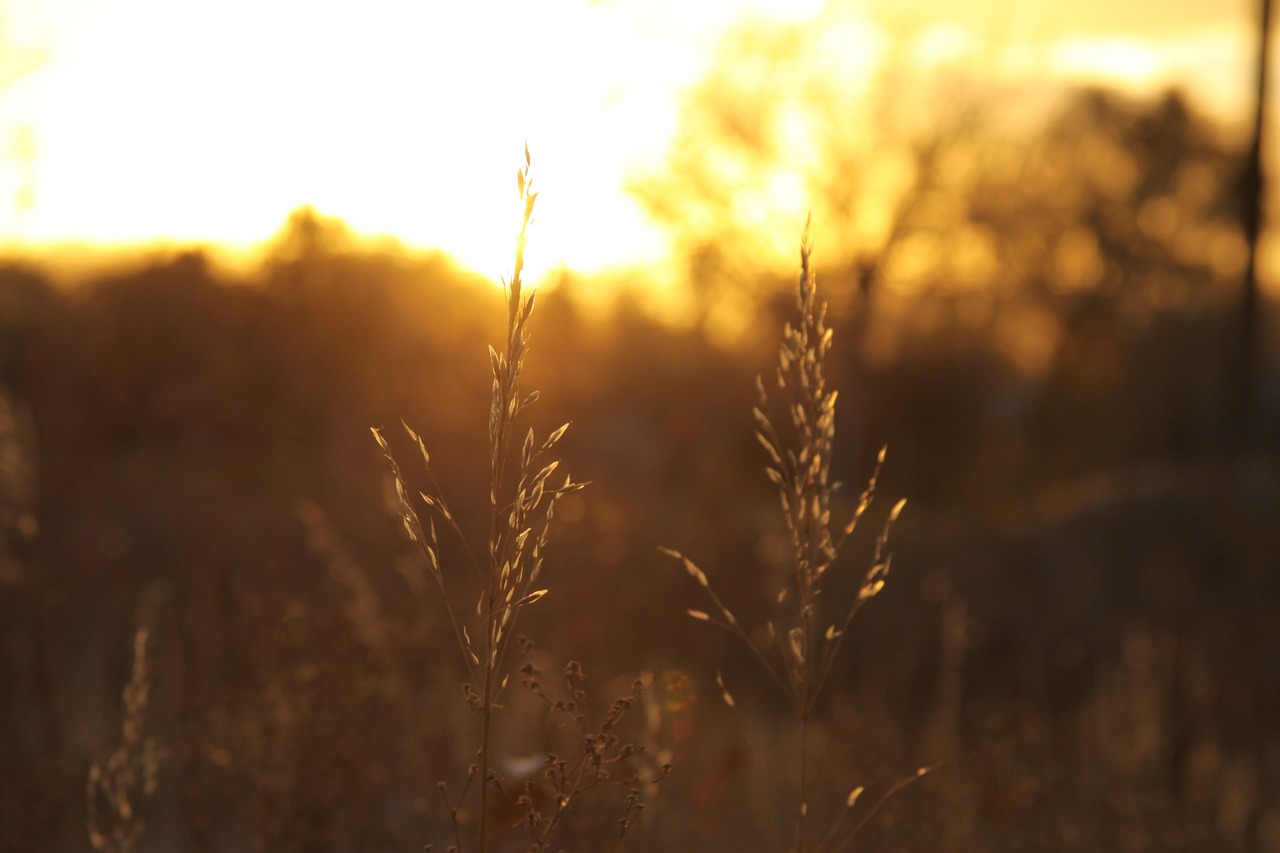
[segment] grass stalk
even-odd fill
[[[151,683],[147,649],[150,631],[141,626],[134,635],[131,677],[121,693],[124,712],[119,745],[106,760],[91,764],[86,783],[86,797],[88,809],[88,835],[92,847],[100,853],[132,853],[144,829],[144,807],[156,790],[160,753],[155,740],[143,736],[143,727],[150,698]]]
[[[791,699],[798,729],[799,762],[793,850],[806,853],[811,842],[808,827],[811,765],[809,747],[814,710],[826,684],[848,628],[859,609],[882,590],[892,560],[887,548],[890,531],[905,505],[904,499],[891,509],[875,547],[872,563],[852,601],[834,618],[824,611],[824,584],[844,544],[871,505],[885,453],[882,449],[869,482],[842,528],[832,527],[831,502],[838,486],[830,477],[837,393],[826,384],[825,365],[834,334],[827,324],[827,307],[819,300],[807,222],[801,243],[795,321],[785,326],[774,376],[780,399],[772,406],[763,378],[757,377],[758,404],[753,411],[758,440],[770,459],[765,473],[776,488],[792,556],[788,583],[776,594],[777,612],[767,626],[770,644],[759,646],[713,589],[704,571],[677,551],[661,549],[683,563],[685,569],[704,590],[714,607],[714,611],[688,610],[689,615],[736,634]],[[786,414],[782,419],[771,413],[779,408]],[[845,812],[858,798],[851,794]]]
[[[395,479],[402,520],[411,539],[416,542],[437,585],[470,677],[463,689],[469,703],[480,716],[479,742],[473,776],[479,776],[475,850],[487,853],[491,819],[490,786],[497,784],[491,747],[494,714],[507,681],[503,668],[519,613],[548,593],[536,587],[555,506],[560,497],[584,487],[566,475],[559,486],[549,482],[559,463],[544,459],[569,428],[567,422],[539,442],[530,428],[520,449],[518,471],[511,473],[512,442],[518,417],[539,398],[538,392],[522,395],[520,384],[536,293],[525,288],[523,278],[526,240],[537,197],[530,182],[531,160],[526,146],[524,167],[517,174],[522,213],[511,278],[502,282],[508,319],[503,351],[488,347],[493,378],[488,423],[490,466],[488,558],[483,570],[470,548],[466,549],[481,587],[471,631],[450,604],[450,582],[441,566],[434,519],[437,515],[466,545],[466,541],[430,470],[430,456],[421,437],[405,424],[405,430],[418,447],[433,492],[418,495],[434,515],[425,528],[401,471],[381,430],[372,431],[388,460]]]

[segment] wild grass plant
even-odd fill
[[[412,489],[386,434],[372,429],[393,476],[399,518],[418,552],[466,674],[461,693],[476,722],[475,756],[459,784],[439,780],[435,791],[448,817],[450,851],[510,849],[522,834],[526,851],[557,850],[588,792],[610,790],[616,795],[604,805],[613,826],[592,828],[593,849],[617,850],[634,832],[645,808],[645,791],[665,778],[671,767],[642,755],[646,749],[620,734],[646,686],[640,680],[600,713],[593,713],[582,666],[572,661],[554,675],[531,641],[516,632],[524,611],[550,594],[542,573],[559,501],[586,486],[561,473],[554,452],[570,426],[567,422],[541,436],[521,424],[540,395],[521,387],[537,293],[523,282],[525,245],[536,202],[528,150],[517,178],[521,213],[511,277],[502,282],[507,323],[504,342],[488,351],[492,379],[488,411],[487,539],[481,548],[473,548],[434,475],[426,440],[405,423],[404,433],[420,457],[427,489]],[[767,476],[775,486],[791,553],[786,585],[775,593],[776,611],[765,627],[768,643],[758,643],[716,592],[704,571],[677,551],[669,551],[703,589],[713,606],[689,615],[725,629],[743,641],[791,702],[798,729],[793,839],[774,845],[801,853],[843,851],[889,797],[926,770],[899,781],[868,806],[861,785],[853,786],[836,818],[819,833],[811,827],[815,714],[851,623],[860,609],[883,589],[893,561],[887,543],[906,501],[892,505],[875,540],[872,560],[850,601],[839,602],[828,592],[840,553],[872,506],[885,453],[880,451],[874,471],[842,526],[831,521],[839,486],[830,479],[837,397],[824,372],[833,339],[811,264],[807,226],[801,245],[796,320],[785,327],[773,378],[777,396],[757,377],[756,434],[768,457]],[[135,637],[133,673],[124,693],[125,715],[121,746],[106,762],[92,766],[87,783],[90,841],[99,851],[131,851],[143,830],[142,808],[155,789],[158,753],[154,742],[141,736],[148,696],[147,631]],[[347,617],[360,644],[375,652],[388,644],[376,609],[377,594],[362,573],[334,544],[318,506],[300,511],[313,547],[326,556],[331,577],[347,596]],[[517,708],[508,691],[514,677],[553,734],[532,755],[535,767],[518,770],[497,746]],[[442,525],[460,542],[461,566],[442,549],[436,526]],[[722,676],[716,682],[727,706],[736,704]]]
[[[185,677],[164,715],[183,740],[180,788],[151,807],[139,848],[407,849],[446,834],[433,781],[463,779],[481,719],[454,697],[465,658],[440,653],[432,638],[450,639],[426,570],[387,541],[366,426],[404,418],[431,439],[432,463],[479,554],[484,553],[485,463],[466,449],[485,442],[486,362],[476,308],[498,296],[446,267],[363,254],[319,238],[296,264],[283,252],[238,288],[183,258],[65,294],[44,278],[5,270],[6,322],[4,391],[40,425],[38,501],[23,505],[25,488],[4,491],[12,566],[1,567],[8,695],[0,849],[43,850],[85,833],[83,811],[66,808],[66,790],[84,791],[90,758],[77,755],[82,712],[64,701],[98,684],[81,651],[153,574],[173,580],[181,594],[173,640]],[[844,821],[864,816],[894,754],[955,755],[946,784],[912,797],[910,820],[874,822],[854,846],[930,849],[1280,849],[1279,759],[1264,748],[1276,729],[1275,620],[1268,618],[1277,553],[1275,480],[1224,477],[1201,453],[1221,431],[1213,369],[1197,373],[1201,393],[1177,394],[1183,364],[1222,335],[1221,305],[1164,306],[1149,318],[1140,288],[1113,300],[1085,291],[1030,318],[1060,331],[1029,374],[1017,354],[991,341],[989,293],[939,316],[933,295],[880,303],[880,362],[857,365],[860,397],[876,401],[865,425],[912,446],[911,460],[889,460],[875,502],[826,578],[816,627],[839,624],[847,597],[857,595],[896,477],[937,516],[895,559],[888,594],[857,614],[811,716],[803,787],[786,702],[748,701],[749,685],[775,689],[766,675],[723,670],[741,711],[658,689],[679,772],[652,849],[787,849],[800,787],[805,789],[804,845],[814,848],[854,782],[868,789]],[[724,414],[750,410],[755,336],[713,344],[702,327],[667,328],[632,299],[583,323],[567,290],[538,296],[530,370],[544,360],[569,367],[538,383],[544,401],[591,414],[593,434],[574,448],[574,471],[625,485],[613,495],[588,491],[559,503],[548,558],[551,595],[522,613],[516,632],[561,608],[560,553],[589,554],[596,571],[571,594],[582,606],[558,624],[578,644],[603,636],[592,672],[652,654],[662,686],[722,663],[715,631],[618,619],[659,614],[683,583],[695,606],[722,620],[684,570],[653,578],[636,544],[646,530],[698,531],[660,534],[692,555],[782,677],[777,697],[791,696],[789,651],[766,631],[780,582],[777,545],[786,543],[785,512],[762,527],[741,479],[763,450],[734,441]],[[513,721],[539,700],[519,687],[517,642],[490,761],[506,784],[488,813],[493,835],[510,827],[525,778],[508,766]],[[766,760],[764,802],[785,817],[787,838],[769,842],[738,785],[754,757],[718,718],[736,713],[776,740]],[[377,552],[366,579],[320,549],[304,552],[292,512],[302,494],[324,507],[358,563],[364,547]],[[480,584],[443,542],[452,603],[475,639]],[[830,505],[837,535],[852,512],[877,447]],[[575,795],[561,813],[543,785],[537,811],[580,835],[585,802]],[[1159,114],[1103,102],[1105,114],[1127,126],[1164,126]],[[789,441],[790,415],[766,370],[773,425]],[[952,588],[911,571],[944,562],[963,569]],[[1004,271],[1031,291],[1043,283],[1031,256]],[[1038,203],[1029,196],[994,214],[1001,234]],[[848,685],[849,662],[858,655],[889,677]],[[837,349],[861,328],[853,314],[833,320]],[[999,330],[1028,319],[1014,287]],[[1098,197],[1069,215],[1084,220],[1125,200]],[[471,848],[477,785],[458,819]],[[112,678],[109,732],[120,738],[119,687]],[[1213,284],[1184,265],[1164,265],[1178,282]],[[398,425],[391,442],[401,462],[413,462]],[[1097,373],[1098,347],[1124,370]],[[836,464],[850,404],[842,389]],[[94,751],[104,771],[117,739]],[[562,667],[532,659],[558,685]],[[104,843],[112,810],[100,808],[97,821]],[[542,342],[586,357],[548,356]],[[154,806],[181,809],[160,822]],[[772,326],[772,305],[753,313]]]
[[[709,610],[688,609],[690,617],[723,628],[741,640],[789,700],[798,724],[798,767],[792,850],[799,852],[843,850],[889,796],[927,771],[925,767],[890,788],[859,819],[845,826],[864,790],[859,784],[848,793],[843,809],[822,836],[816,839],[809,825],[812,771],[810,740],[815,710],[828,682],[848,630],[857,612],[883,589],[893,560],[888,545],[892,528],[906,505],[905,498],[893,504],[875,541],[871,564],[850,601],[840,603],[826,594],[832,570],[844,546],[872,504],[886,449],[879,452],[875,469],[843,526],[833,526],[832,503],[840,485],[831,479],[837,394],[828,384],[824,368],[833,340],[825,303],[819,300],[815,273],[811,266],[811,244],[807,222],[800,245],[800,267],[796,297],[797,319],[785,325],[773,379],[781,399],[772,400],[763,379],[757,375],[756,437],[770,460],[764,471],[776,489],[789,544],[789,571],[785,585],[775,593],[776,612],[765,626],[768,643],[758,643],[715,591],[705,571],[678,551],[664,548],[703,589],[712,606]],[[719,673],[716,680],[725,704],[735,708],[735,700]]]
[[[122,693],[124,712],[119,745],[105,761],[96,761],[91,765],[86,782],[87,820],[89,840],[94,849],[103,853],[132,853],[145,828],[144,809],[156,789],[160,752],[155,740],[144,736],[143,726],[150,697],[150,680],[147,651],[149,631],[144,627],[138,629],[134,637],[131,676]]]
[[[419,549],[438,592],[467,673],[463,697],[480,720],[476,757],[459,792],[442,781],[437,787],[450,816],[454,838],[449,850],[464,849],[463,804],[475,796],[474,850],[484,853],[504,827],[494,826],[494,797],[502,797],[519,810],[531,851],[546,851],[580,793],[601,786],[625,787],[615,848],[643,810],[642,785],[658,781],[618,771],[643,748],[623,741],[614,730],[636,699],[634,695],[616,701],[597,725],[587,722],[582,668],[573,662],[564,669],[566,695],[554,698],[539,669],[527,663],[521,671],[521,684],[545,701],[551,713],[565,715],[580,734],[579,748],[570,756],[545,755],[542,776],[536,774],[515,791],[500,774],[494,752],[495,718],[510,680],[509,662],[513,641],[529,650],[533,645],[515,632],[522,611],[549,594],[540,582],[557,502],[586,486],[567,475],[553,482],[561,463],[549,456],[570,426],[567,422],[540,438],[531,426],[513,453],[522,414],[539,399],[539,391],[523,392],[521,383],[537,292],[523,282],[526,240],[538,193],[533,191],[530,176],[531,160],[526,146],[524,165],[516,177],[522,209],[511,278],[502,282],[507,312],[506,340],[501,351],[489,346],[492,382],[488,421],[490,461],[488,539],[483,559],[472,549],[431,470],[431,458],[424,439],[405,423],[405,431],[418,450],[431,490],[417,493],[428,514],[425,524],[385,435],[376,427],[372,432],[392,468],[403,526]],[[444,567],[436,527],[437,519],[455,534],[464,547],[476,588],[476,604],[468,618],[451,604],[454,587],[467,576]]]
[[[549,681],[532,659],[520,669],[522,685],[541,701],[551,719],[560,718],[578,744],[563,755],[547,756],[545,772],[541,780],[529,779],[514,800],[523,812],[522,823],[529,839],[530,853],[540,853],[548,849],[570,806],[579,795],[593,788],[606,787],[626,788],[615,820],[616,827],[606,850],[615,851],[644,812],[643,788],[658,784],[671,770],[669,763],[657,768],[651,761],[642,773],[624,769],[627,762],[644,751],[644,747],[620,738],[617,731],[623,719],[641,699],[646,684],[640,679],[633,681],[630,693],[613,701],[597,721],[591,721],[587,711],[586,675],[580,664],[572,661],[563,668],[559,685]],[[522,646],[531,659],[533,648],[532,642],[522,637]]]

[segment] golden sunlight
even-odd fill
[[[2,132],[8,141],[0,221],[0,242],[15,246],[73,241],[97,244],[199,241],[243,249],[271,235],[291,210],[305,203],[347,220],[358,233],[392,236],[410,245],[442,247],[476,270],[495,276],[509,264],[510,228],[494,224],[516,219],[513,175],[524,142],[533,148],[536,186],[555,188],[540,198],[538,238],[530,247],[531,271],[565,265],[587,270],[644,260],[664,251],[662,239],[620,188],[636,161],[656,154],[674,129],[677,93],[699,75],[709,44],[742,9],[734,4],[593,3],[575,0],[542,3],[448,4],[379,0],[353,7],[310,2],[233,0],[213,6],[146,0],[99,4],[62,0],[17,0],[3,8],[6,40],[45,53],[44,60],[5,90]]]
[[[195,14],[189,5],[146,0],[117,4],[93,22],[78,17],[81,4],[62,2],[61,17],[20,6],[9,12],[10,39],[33,27],[32,42],[52,41],[48,63],[13,87],[7,112],[34,138],[34,154],[25,165],[31,198],[25,206],[5,210],[4,239],[28,244],[71,239],[102,243],[200,240],[244,247],[269,235],[302,203],[345,218],[360,233],[393,235],[409,244],[442,246],[473,267],[494,275],[509,262],[509,229],[494,226],[495,217],[514,220],[513,173],[526,136],[538,153],[537,178],[558,188],[543,207],[581,205],[580,213],[553,217],[584,247],[580,254],[545,232],[539,244],[550,262],[588,266],[633,254],[636,229],[615,200],[591,198],[591,187],[616,184],[620,159],[635,150],[607,112],[624,101],[636,137],[660,120],[622,77],[640,46],[632,40],[612,42],[613,62],[567,49],[567,35],[582,29],[589,7],[578,3],[538,4],[539,27],[517,3],[493,13],[470,3],[441,7],[411,3],[365,3],[358,14],[328,4],[228,2]],[[548,42],[547,32],[567,34],[561,43]]]
[[[0,4],[0,32],[7,54],[34,57],[28,67],[0,75],[0,248],[24,250],[69,243],[101,246],[196,242],[244,251],[266,239],[302,204],[343,219],[360,235],[392,237],[411,247],[441,247],[484,275],[496,276],[508,267],[515,211],[514,172],[526,141],[534,153],[534,185],[541,189],[536,240],[530,244],[530,275],[563,266],[585,271],[663,259],[670,240],[625,190],[629,179],[660,162],[677,128],[683,94],[705,77],[725,34],[742,21],[832,21],[818,53],[831,55],[849,75],[867,78],[887,54],[893,20],[876,24],[870,6],[792,0],[677,2],[673,0],[558,0],[477,4],[375,0],[355,6],[299,1],[228,0],[215,4],[144,0],[8,0]],[[1220,27],[1211,41],[1156,43],[1137,36],[1057,35],[1051,49],[1028,48],[1043,59],[1017,73],[1055,73],[1145,83],[1176,77],[1181,61],[1210,47],[1215,75],[1227,77],[1239,41]],[[1004,21],[965,25],[934,2],[911,3],[921,19],[938,21],[904,36],[916,63],[956,62],[983,56],[989,70],[1015,68],[988,50],[993,39],[1012,35]],[[755,200],[795,219],[806,206],[805,187],[786,175],[770,177]],[[788,147],[802,153],[804,140],[788,140]],[[854,90],[867,81],[841,81]]]

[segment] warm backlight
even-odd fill
[[[526,140],[534,153],[534,181],[542,194],[529,260],[532,273],[563,265],[585,270],[657,259],[667,251],[667,236],[650,223],[624,188],[629,177],[659,167],[680,115],[681,94],[706,75],[719,36],[745,18],[791,21],[830,18],[832,39],[847,31],[862,39],[836,50],[852,60],[882,55],[892,21],[860,24],[875,8],[790,0],[595,0],[509,0],[483,3],[389,0],[339,4],[312,0],[225,0],[216,4],[166,0],[11,0],[0,7],[4,60],[0,66],[0,246],[29,247],[71,242],[109,245],[188,241],[244,248],[270,237],[293,209],[305,204],[346,220],[359,234],[392,236],[410,246],[444,248],[481,273],[496,275],[508,267],[516,211],[515,172]],[[1168,55],[1153,41],[1064,36],[1050,49],[1028,48],[1036,68],[1146,82],[1168,77]],[[1008,56],[988,46],[1017,32],[976,31],[959,19],[911,34],[925,62],[974,60],[1008,71]],[[804,189],[779,178],[762,187],[759,202],[803,209]],[[1240,52],[1238,40],[1227,39],[1224,50]]]

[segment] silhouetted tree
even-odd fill
[[[1236,370],[1233,438],[1239,447],[1253,439],[1256,426],[1257,362],[1259,326],[1258,320],[1259,302],[1257,275],[1258,246],[1264,223],[1264,205],[1266,194],[1266,182],[1263,164],[1264,145],[1267,139],[1270,39],[1272,11],[1272,0],[1259,0],[1258,50],[1255,77],[1255,105],[1250,146],[1241,180],[1241,219],[1245,232],[1248,248],[1241,298],[1239,340]]]

